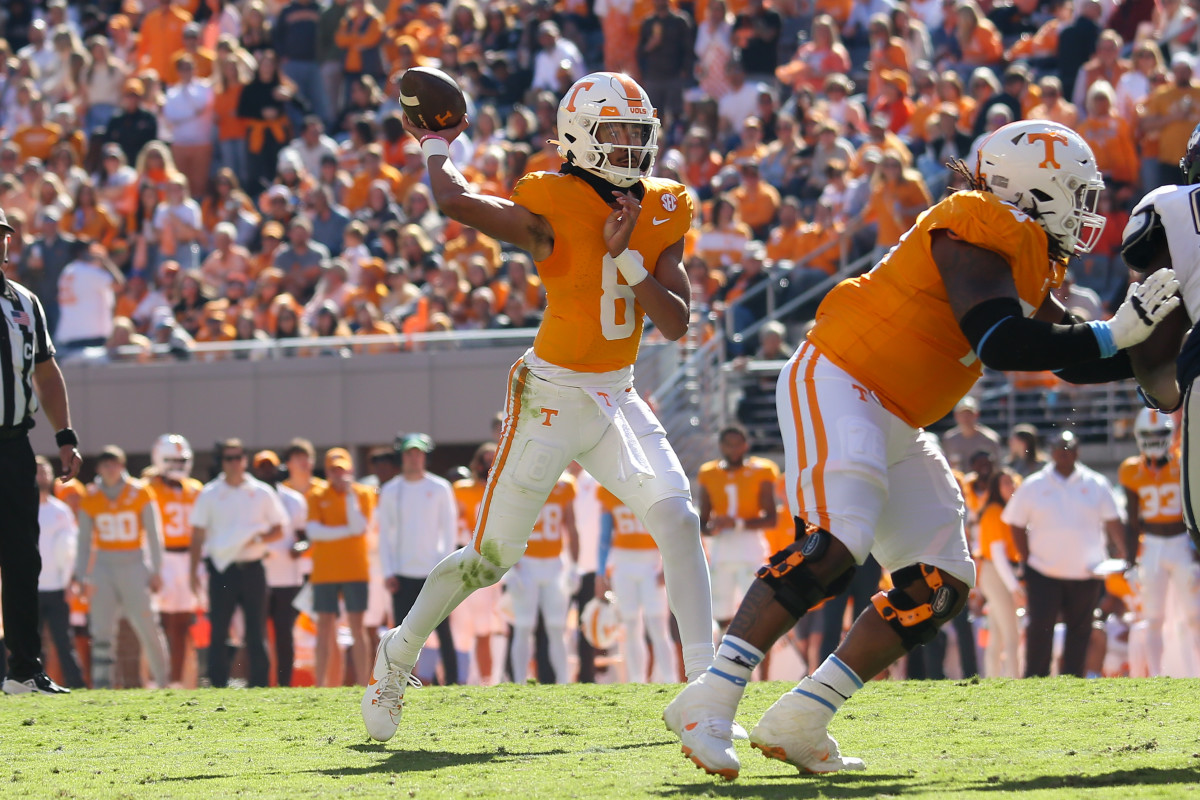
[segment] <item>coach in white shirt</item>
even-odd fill
[[[85,686],[72,638],[69,619],[70,611],[65,592],[71,581],[76,555],[79,529],[71,508],[51,494],[55,475],[50,461],[42,456],[36,456],[37,469],[36,478],[39,494],[38,522],[40,531],[39,544],[42,565],[38,580],[38,618],[48,629],[57,654],[64,683],[70,688],[81,688]]]
[[[162,113],[169,122],[172,130],[172,153],[177,167],[187,178],[191,197],[200,197],[205,193],[212,163],[214,116],[213,108],[214,96],[208,80],[194,77],[195,66],[191,55],[185,53],[178,56],[175,61],[179,82],[167,90]]]
[[[397,437],[395,448],[401,455],[403,472],[381,487],[377,514],[380,558],[386,588],[392,593],[394,624],[399,625],[411,609],[428,575],[440,561],[454,551],[458,519],[457,503],[449,481],[425,471],[426,456],[433,448],[432,438],[422,433],[411,433]],[[436,627],[446,684],[458,684],[457,658],[448,616]]]
[[[80,242],[75,245],[79,250],[74,260],[65,267],[58,279],[58,293],[59,317],[54,338],[58,347],[60,360],[67,357],[72,353],[87,347],[103,346],[112,332],[117,290],[124,284],[124,278],[103,252],[99,245],[90,245]]]
[[[1071,431],[1063,431],[1053,444],[1051,464],[1029,476],[1015,491],[1003,513],[1002,520],[1012,527],[1014,540],[1025,569],[1029,621],[1026,640],[1026,677],[1050,675],[1054,624],[1061,618],[1067,628],[1060,673],[1083,677],[1094,611],[1104,584],[1095,574],[1096,567],[1109,556],[1105,540],[1117,558],[1124,557],[1124,530],[1112,485],[1104,476],[1078,462],[1077,439]]]
[[[269,686],[269,665],[265,643],[265,623],[267,588],[263,561],[268,551],[268,544],[282,537],[288,518],[277,493],[268,485],[247,474],[247,458],[242,442],[237,438],[225,440],[218,446],[224,472],[205,486],[196,500],[192,513],[191,574],[194,593],[202,590],[197,570],[202,553],[205,557],[213,645],[209,649],[209,678],[212,686],[221,687],[227,684],[229,667],[227,649],[223,646],[235,607],[242,607],[245,624],[245,643],[250,663],[249,686],[261,687]]]

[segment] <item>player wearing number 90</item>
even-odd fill
[[[776,397],[785,449],[789,507],[796,516],[797,541],[772,556],[746,594],[709,670],[668,705],[666,719],[698,766],[732,779],[741,767],[730,741],[731,722],[750,673],[778,638],[809,610],[846,590],[854,568],[871,554],[891,573],[894,589],[877,594],[833,654],[767,711],[750,735],[751,746],[812,773],[864,768],[861,759],[843,758],[826,728],[844,700],[908,651],[932,638],[965,604],[976,574],[964,533],[964,502],[944,455],[922,428],[947,415],[980,377],[984,365],[1000,370],[1053,370],[1070,383],[1097,382],[1132,376],[1132,365],[1122,350],[1144,340],[1178,302],[1173,274],[1165,270],[1147,278],[1109,322],[1082,323],[1066,312],[1049,290],[1061,282],[1067,257],[1090,250],[1105,222],[1094,210],[1103,184],[1090,147],[1067,126],[1031,119],[1002,126],[979,145],[976,172],[954,164],[972,188],[951,195],[927,211],[870,273],[840,283],[822,302],[807,341],[780,373]]]
[[[449,158],[448,144],[466,128],[467,120],[439,133],[417,129],[406,119],[407,130],[421,141],[436,202],[445,215],[530,252],[547,293],[547,307],[533,347],[513,366],[509,379],[504,428],[471,543],[437,565],[404,623],[383,637],[361,709],[370,736],[389,740],[399,723],[403,693],[420,649],[435,625],[476,588],[493,584],[521,557],[538,513],[565,467],[575,459],[644,521],[663,555],[667,593],[680,630],[686,674],[696,678],[712,659],[710,581],[688,481],[659,421],[631,385],[645,314],[664,336],[676,341],[688,331],[690,291],[682,262],[683,238],[692,220],[692,203],[682,184],[650,178],[660,125],[645,90],[624,74],[593,73],[574,83],[558,107],[559,152],[567,162],[558,174],[535,173],[520,180],[510,200],[473,194]]]

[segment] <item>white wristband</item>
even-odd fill
[[[640,283],[648,277],[649,273],[640,260],[634,257],[630,250],[626,249],[612,258],[620,274],[625,278],[628,285],[632,287]]]
[[[450,154],[449,148],[447,140],[439,136],[431,135],[425,137],[419,142],[427,166],[431,157],[438,156],[449,158]]]

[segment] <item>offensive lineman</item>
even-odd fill
[[[522,555],[539,510],[564,469],[575,459],[641,517],[663,554],[667,592],[681,634],[685,672],[694,679],[712,662],[711,605],[708,572],[699,535],[699,517],[690,499],[689,482],[656,417],[631,384],[645,314],[668,339],[679,340],[688,330],[690,285],[682,264],[684,240],[693,216],[692,200],[682,184],[651,178],[660,124],[646,92],[626,75],[596,72],[575,82],[558,108],[559,152],[567,162],[560,173],[532,173],[518,183],[511,200],[474,194],[449,158],[449,143],[466,129],[468,120],[438,133],[404,125],[421,143],[434,195],[442,213],[489,236],[512,243],[532,254],[546,289],[548,305],[533,347],[515,364],[510,375],[504,427],[497,459],[488,481],[473,544],[449,556],[436,567],[403,624],[383,637],[361,709],[368,732],[375,740],[389,740],[399,725],[403,697],[418,652],[437,623],[476,588],[495,583]]]
[[[153,475],[148,482],[159,509],[163,534],[162,585],[157,598],[170,661],[169,676],[170,686],[182,687],[185,663],[190,647],[190,629],[195,617],[197,598],[192,592],[190,574],[191,510],[204,484],[190,476],[193,463],[193,452],[187,439],[178,434],[164,434],[155,441],[151,451]]]
[[[1078,323],[1049,292],[1062,281],[1066,257],[1091,250],[1105,222],[1094,210],[1103,184],[1091,149],[1075,132],[1057,123],[1031,119],[1006,125],[981,142],[971,190],[955,193],[928,210],[871,272],[842,282],[822,302],[808,340],[779,375],[777,402],[785,447],[789,506],[796,513],[797,541],[772,556],[745,597],[711,667],[670,703],[663,717],[698,767],[732,780],[741,768],[730,739],[733,717],[750,674],[779,636],[814,606],[844,591],[856,565],[872,554],[892,576],[895,589],[878,593],[834,653],[768,710],[750,734],[751,746],[812,773],[865,768],[862,760],[842,757],[826,727],[845,700],[902,655],[932,638],[965,604],[976,575],[964,532],[964,502],[945,457],[923,427],[947,415],[980,377],[983,364],[998,370],[1052,370],[1074,383],[1107,381],[1132,376],[1132,364],[1122,350],[1144,340],[1177,304],[1177,283],[1169,269],[1156,273],[1135,289],[1109,322]]]
[[[1135,421],[1134,434],[1139,454],[1126,459],[1120,466],[1117,478],[1125,493],[1127,510],[1126,552],[1138,568],[1138,581],[1142,588],[1143,615],[1147,625],[1146,657],[1149,677],[1161,676],[1168,591],[1172,586],[1176,597],[1190,599],[1179,608],[1188,622],[1191,634],[1182,651],[1188,663],[1185,675],[1195,675],[1196,647],[1200,640],[1200,606],[1192,599],[1200,573],[1183,520],[1179,461],[1172,449],[1174,425],[1169,415],[1146,407],[1140,411]]]

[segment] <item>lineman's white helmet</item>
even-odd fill
[[[979,147],[976,179],[998,197],[1018,207],[1041,225],[1050,239],[1052,256],[1061,257],[1090,252],[1104,230],[1105,218],[1095,212],[1104,183],[1091,148],[1076,132],[1061,124],[1044,120],[1024,120],[1005,125],[994,132]]]
[[[157,439],[153,446],[151,453],[152,465],[158,474],[170,479],[180,481],[190,476],[193,464],[193,451],[187,439],[180,434],[164,434]]]
[[[601,650],[609,648],[615,643],[618,631],[619,622],[614,605],[605,599],[593,598],[584,605],[580,615],[579,625],[585,640],[595,648]]]
[[[1174,422],[1170,416],[1154,409],[1144,407],[1138,414],[1135,420],[1134,431],[1135,440],[1140,453],[1145,457],[1153,459],[1161,459],[1167,456],[1173,438]]]
[[[567,161],[618,186],[629,187],[652,173],[660,124],[646,91],[628,75],[610,72],[595,72],[578,80],[561,100],[557,115],[559,153]]]

